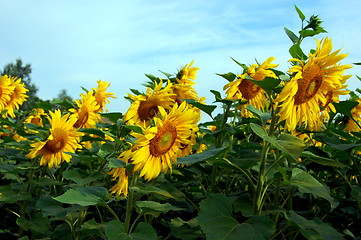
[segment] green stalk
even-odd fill
[[[131,217],[134,206],[134,190],[131,188],[136,185],[137,179],[138,176],[135,172],[132,176],[132,178],[130,186],[128,186],[129,190],[129,191],[126,208],[126,215],[125,219],[124,226],[125,233],[129,234],[130,229],[130,225]]]

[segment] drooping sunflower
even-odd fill
[[[99,80],[97,81],[98,85],[97,88],[92,88],[92,89],[94,92],[94,96],[99,107],[98,111],[101,112],[105,111],[104,110],[108,111],[108,109],[104,106],[108,103],[110,103],[110,100],[107,98],[116,98],[114,93],[108,92],[106,92],[106,91],[110,85],[111,84],[105,81]]]
[[[129,173],[127,172],[126,168],[122,167],[117,167],[119,168],[112,168],[110,172],[107,173],[112,176],[112,181],[117,181],[117,182],[113,187],[109,189],[109,191],[117,196],[123,194],[125,198],[126,196],[127,198],[128,190],[128,177]],[[127,163],[131,162],[131,159],[134,154],[134,149],[130,149],[121,153],[119,157],[118,156],[118,160]]]
[[[341,87],[344,71],[352,66],[350,65],[341,65],[338,63],[348,55],[346,54],[339,54],[340,50],[331,53],[332,49],[332,43],[331,39],[325,38],[320,41],[316,39],[317,45],[315,52],[309,54],[309,59],[305,62],[294,58],[289,60],[298,63],[290,68],[289,72],[295,74],[285,86],[275,101],[279,103],[280,111],[279,110],[280,121],[285,120],[285,129],[294,130],[297,125],[303,125],[312,131],[320,129],[323,124],[320,116],[321,108],[319,107],[326,105],[328,101],[327,93]]]
[[[150,124],[150,120],[153,119],[158,112],[160,107],[169,110],[173,106],[174,102],[175,95],[172,91],[172,83],[168,82],[167,86],[162,89],[163,82],[161,80],[159,84],[155,83],[154,89],[148,87],[145,95],[137,95],[127,94],[133,101],[129,109],[124,115],[123,119],[126,124],[130,125],[147,126]]]
[[[90,91],[85,94],[81,94],[81,99],[79,100],[75,100],[76,106],[77,104],[77,109],[70,109],[69,111],[73,113],[76,116],[77,120],[74,125],[75,128],[94,128],[99,120],[101,119],[99,113],[98,115],[98,111],[100,107],[97,102],[95,97],[91,91]]]
[[[51,126],[50,130],[50,134],[45,141],[37,142],[30,145],[34,148],[26,156],[31,159],[41,155],[40,165],[47,165],[49,168],[56,167],[63,161],[70,162],[72,156],[66,153],[67,152],[74,153],[77,149],[82,147],[79,143],[80,137],[84,135],[83,133],[77,131],[73,126],[77,120],[76,116],[68,114],[61,116],[61,111],[56,109],[54,113],[50,111],[48,116],[49,122]]]
[[[132,135],[138,139],[135,142],[136,151],[133,156],[134,171],[140,171],[140,176],[144,176],[147,181],[157,177],[161,172],[166,173],[168,169],[172,169],[172,164],[177,162],[177,158],[182,152],[181,148],[187,145],[192,145],[191,137],[194,132],[198,131],[197,123],[200,118],[200,113],[191,108],[184,101],[181,105],[175,104],[168,114],[164,108],[160,107],[158,117],[154,118],[155,126],[150,126],[146,128],[143,128],[143,133],[132,133]]]
[[[180,84],[194,85],[195,82],[191,80],[196,80],[196,76],[197,72],[199,69],[198,67],[193,67],[193,65],[194,61],[192,59],[191,63],[184,65],[179,71],[176,76],[176,79],[179,85]]]
[[[25,102],[27,97],[26,93],[28,90],[26,88],[24,83],[21,83],[21,79],[14,77],[9,77],[10,79],[11,85],[14,86],[13,92],[11,93],[10,98],[7,102],[5,108],[8,111],[2,116],[5,117],[8,115],[13,118],[15,118],[14,110],[16,110]]]
[[[351,111],[351,113],[353,117],[354,120],[350,119],[349,118],[346,124],[346,126],[344,129],[345,131],[352,132],[360,132],[361,130],[361,128],[359,127],[361,124],[361,98],[357,100],[358,104],[358,105],[354,107]],[[357,125],[355,121],[359,122],[358,123]]]
[[[10,79],[11,78],[6,75],[2,76],[0,76],[0,111],[3,111],[5,108],[8,102],[9,100],[10,102],[11,97],[10,97],[14,91],[15,86],[12,83]]]
[[[269,103],[267,99],[265,91],[257,85],[248,79],[247,80],[247,76],[251,78],[256,81],[263,81],[265,77],[279,78],[275,74],[271,69],[276,67],[279,65],[271,63],[276,59],[274,57],[270,57],[260,65],[256,64],[251,65],[244,74],[239,74],[236,80],[230,82],[224,86],[223,90],[226,90],[227,97],[225,98],[236,100],[248,101],[248,103],[240,106],[241,110],[241,116],[246,117],[251,117],[254,115],[249,111],[244,108],[249,104],[260,110],[267,108]]]

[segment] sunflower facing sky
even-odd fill
[[[31,159],[41,155],[40,165],[47,165],[49,168],[56,167],[63,161],[70,162],[70,160],[73,157],[65,152],[73,153],[82,146],[78,142],[80,141],[80,137],[84,135],[83,133],[77,131],[73,126],[77,120],[76,116],[68,114],[62,116],[60,110],[55,110],[54,114],[51,110],[48,117],[50,125],[51,125],[49,137],[44,141],[38,142],[31,144],[33,148],[29,154],[26,156]]]
[[[134,166],[134,171],[140,171],[140,177],[144,176],[147,181],[157,177],[161,172],[166,173],[168,169],[172,169],[172,164],[177,162],[177,158],[182,152],[182,148],[187,145],[191,145],[194,143],[191,140],[192,136],[198,129],[197,123],[200,118],[200,113],[191,108],[184,101],[181,105],[175,104],[168,114],[163,107],[160,107],[158,117],[154,118],[155,126],[150,126],[146,128],[143,128],[143,133],[131,133],[136,138],[135,145],[136,149],[132,158]]]
[[[110,103],[110,100],[107,98],[116,98],[114,93],[108,92],[106,92],[106,91],[110,85],[111,84],[105,81],[99,80],[97,81],[98,85],[97,88],[92,88],[92,89],[94,92],[94,96],[99,107],[98,112],[103,112],[104,110],[108,111],[106,107],[104,106],[108,103]]]
[[[196,80],[196,76],[197,72],[199,69],[198,67],[193,67],[193,65],[194,61],[191,61],[191,63],[184,65],[179,71],[176,76],[176,81],[177,79],[178,84],[184,84],[193,85],[195,84],[194,80]]]
[[[160,81],[160,83],[155,83],[154,89],[148,87],[145,95],[136,95],[128,94],[129,98],[133,101],[129,109],[124,115],[123,119],[126,124],[131,125],[147,126],[150,124],[150,120],[153,119],[158,112],[160,107],[166,109],[170,109],[174,103],[175,94],[172,91],[172,83],[168,82],[167,86],[162,89],[163,81]]]
[[[351,68],[351,65],[340,65],[340,61],[345,58],[348,54],[340,54],[340,49],[336,51],[332,52],[332,40],[326,37],[320,41],[316,39],[317,47],[314,53],[310,53],[307,63],[295,58],[289,60],[297,63],[289,69],[289,73],[295,73],[291,79],[285,86],[275,101],[279,103],[280,111],[279,110],[280,121],[285,120],[285,129],[293,130],[298,126],[303,125],[312,131],[320,129],[323,125],[320,112],[322,106],[326,106],[333,96],[327,94],[333,94],[333,91],[342,88],[344,76],[343,75],[346,69]]]
[[[223,90],[226,90],[227,97],[225,98],[236,100],[248,101],[247,105],[241,105],[241,116],[246,117],[251,117],[254,115],[246,109],[244,108],[249,104],[253,105],[256,109],[262,110],[268,107],[268,100],[265,91],[245,77],[250,76],[254,81],[263,81],[265,77],[279,78],[275,74],[271,69],[276,67],[279,65],[271,63],[276,59],[274,57],[270,57],[260,65],[258,64],[254,64],[249,67],[245,73],[238,75],[237,79],[228,83],[224,86]]]
[[[77,120],[74,125],[75,128],[94,128],[99,120],[100,120],[100,115],[96,112],[99,110],[100,106],[98,105],[95,97],[91,91],[90,91],[85,94],[81,94],[81,99],[79,100],[74,100],[77,106],[77,109],[70,109],[69,111],[73,113],[76,116]]]

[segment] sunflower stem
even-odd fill
[[[137,179],[137,175],[136,173],[132,175],[132,181],[130,182],[128,198],[126,208],[126,215],[125,219],[124,226],[125,233],[129,234],[131,217],[134,206],[134,190],[131,188],[136,185]]]

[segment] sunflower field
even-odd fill
[[[193,61],[179,69],[176,74],[162,72],[160,77],[147,74],[143,88],[128,90],[129,109],[124,113],[107,111],[107,104],[117,97],[112,92],[110,83],[99,80],[94,88],[84,90],[76,101],[38,101],[31,111],[20,110],[20,106],[27,101],[27,89],[21,79],[7,75],[0,76],[0,214],[0,239],[132,239],[136,240],[169,239],[243,239],[247,240],[278,239],[361,239],[361,188],[360,184],[361,162],[361,89],[348,90],[347,80],[355,76],[348,75],[347,70],[361,63],[343,64],[348,56],[339,49],[334,49],[330,37],[317,38],[318,34],[327,32],[321,27],[322,21],[314,15],[307,19],[300,9],[295,7],[302,24],[297,34],[285,27],[286,35],[291,39],[289,69],[285,72],[278,70],[279,64],[274,56],[248,66],[232,58],[240,72],[217,74],[224,83],[224,89],[210,91],[214,96],[213,100],[199,96],[195,89],[198,68]],[[302,49],[302,40],[314,37],[314,49]],[[202,121],[201,116],[207,116],[211,121]]]

